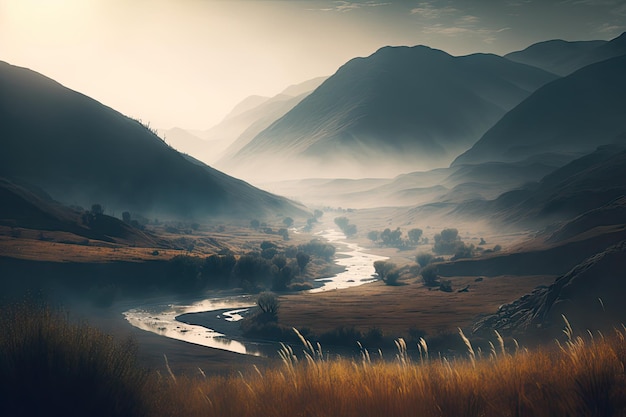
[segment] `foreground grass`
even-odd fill
[[[189,379],[167,380],[167,390],[175,397],[186,398],[181,415],[228,416],[496,416],[601,416],[626,415],[626,388],[624,374],[625,347],[623,332],[607,338],[598,335],[594,337],[569,339],[560,347],[529,352],[524,349],[510,355],[501,345],[482,357],[471,351],[467,359],[451,361],[439,358],[428,359],[426,350],[422,349],[422,358],[412,363],[400,341],[400,352],[393,363],[370,359],[366,353],[360,361],[343,359],[326,360],[310,347],[305,360],[297,361],[288,349],[283,352],[284,366],[237,377],[199,380]]]
[[[36,308],[31,305],[3,306],[0,312],[0,395],[0,416],[136,416],[147,415],[144,401],[148,399],[145,395],[149,375],[136,364],[136,347],[131,340],[120,342],[94,328],[84,324],[71,324],[62,312],[43,307]]]
[[[275,367],[227,377],[193,377],[142,371],[134,361],[133,351],[128,343],[118,344],[109,337],[85,325],[71,325],[62,316],[45,309],[37,312],[15,309],[3,312],[0,336],[0,416],[30,415],[225,416],[508,416],[626,416],[626,380],[624,372],[626,357],[625,329],[606,337],[598,333],[574,337],[569,326],[561,343],[550,347],[531,351],[504,346],[502,339],[494,335],[495,344],[490,352],[475,352],[467,340],[467,357],[450,360],[428,353],[427,344],[422,340],[419,357],[409,358],[403,341],[399,339],[397,356],[384,361],[364,351],[360,359],[328,359],[316,348],[305,342],[305,353],[297,355],[287,346],[281,353],[283,361]]]

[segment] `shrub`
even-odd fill
[[[453,292],[453,290],[451,280],[443,280],[440,282],[439,289],[440,291],[447,292]]]
[[[436,234],[434,237],[435,243],[433,247],[433,251],[438,254],[444,254],[451,255],[455,253],[459,245],[462,244],[458,235],[458,229],[448,228],[442,230],[440,234]]]
[[[375,242],[379,239],[380,233],[377,231],[369,231],[367,235],[368,239],[369,239],[374,242]]]
[[[401,270],[393,263],[388,262],[384,261],[374,261],[374,267],[376,274],[388,285],[397,285],[399,279],[401,274]]]
[[[338,217],[334,219],[335,224],[341,229],[344,234],[348,237],[355,235],[357,233],[357,229],[356,225],[352,224],[349,223],[349,219],[345,217]]]
[[[298,265],[298,266],[301,272],[305,272],[304,271],[310,260],[310,256],[307,254],[303,252],[299,252],[296,254],[296,258]]]
[[[473,244],[467,245],[462,242],[459,242],[453,257],[452,256],[452,260],[455,260],[465,258],[470,258],[474,256],[474,254],[475,248]]]
[[[432,254],[426,253],[421,253],[416,256],[416,262],[423,268],[430,264],[433,261],[434,257]]]
[[[411,243],[415,244],[419,243],[421,237],[423,233],[422,229],[417,228],[416,228],[409,230],[407,233],[409,240]]]
[[[422,280],[423,278],[424,285],[431,287],[439,285],[438,284],[438,279],[437,270],[436,266],[431,264],[424,268],[421,272]]]

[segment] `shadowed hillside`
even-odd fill
[[[304,214],[304,209],[284,199],[259,190],[242,181],[235,179],[198,162],[192,162],[168,146],[154,134],[139,123],[85,96],[68,89],[50,79],[30,70],[0,63],[0,123],[3,133],[0,156],[0,175],[10,178],[17,178],[41,187],[55,199],[65,203],[89,206],[94,203],[100,203],[108,210],[131,210],[147,214],[179,217],[238,216],[250,217],[280,214]]]
[[[467,202],[458,207],[456,214],[482,217],[486,216],[503,226],[540,228],[550,223],[571,219],[585,212],[602,206],[626,194],[626,147],[615,145],[606,145],[581,158],[577,159],[547,175],[540,181],[502,194],[496,200]]]
[[[508,113],[496,124],[470,149],[455,160],[452,165],[473,164],[491,161],[518,161],[544,154],[556,154],[573,158],[594,150],[598,145],[626,141],[626,102],[623,98],[626,94],[626,55],[588,66],[566,77],[552,82],[542,87]]]
[[[45,231],[59,231],[66,232],[92,239],[111,242],[120,242],[149,247],[156,247],[162,245],[158,238],[131,226],[118,219],[99,213],[89,213],[68,208],[53,200],[42,191],[30,189],[25,186],[19,185],[5,179],[0,178],[0,225],[16,228],[21,228]]]

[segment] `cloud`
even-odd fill
[[[507,6],[512,7],[524,7],[528,5],[533,0],[510,0],[506,2]]]
[[[474,35],[483,37],[483,42],[491,43],[496,40],[494,35],[511,29],[507,27],[498,29],[480,28],[457,26],[448,26],[441,24],[435,24],[428,26],[422,28],[422,32],[428,34],[435,34],[449,36],[454,36],[462,34]]]
[[[410,12],[413,15],[417,15],[424,18],[429,19],[437,19],[446,14],[451,14],[459,12],[459,10],[455,8],[449,6],[443,7],[434,7],[431,3],[427,2],[422,2],[418,4],[418,7],[412,8]]]
[[[479,20],[479,18],[475,16],[471,15],[465,15],[458,19],[459,22],[465,24],[473,24],[478,22]]]
[[[369,1],[365,2],[345,1],[335,1],[331,7],[312,9],[307,9],[310,10],[328,12],[341,12],[343,13],[368,7],[377,7],[386,6],[392,4],[389,2],[383,2]]]
[[[607,23],[604,23],[599,27],[595,30],[600,33],[615,34],[619,34],[625,31],[626,30],[626,26],[622,25],[615,25]]]

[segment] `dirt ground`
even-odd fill
[[[344,325],[350,325],[360,330],[379,328],[388,336],[406,336],[410,328],[420,329],[431,335],[454,331],[459,327],[466,328],[472,324],[478,316],[495,313],[500,305],[514,300],[531,291],[539,285],[548,285],[554,281],[555,276],[500,276],[486,278],[476,283],[476,277],[456,277],[451,279],[454,292],[450,293],[429,289],[415,279],[398,286],[388,286],[379,281],[374,283],[342,290],[332,290],[324,293],[290,295],[281,297],[279,320],[282,324],[294,327],[309,328],[316,333],[325,332]],[[456,292],[468,286],[467,292]]]

